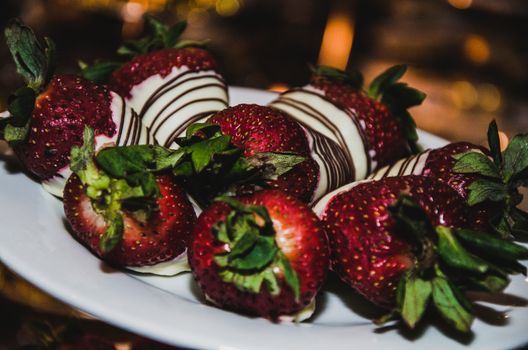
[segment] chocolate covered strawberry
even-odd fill
[[[62,190],[65,182],[70,173],[69,166],[69,157],[72,146],[82,144],[82,137],[85,124],[95,130],[96,148],[109,145],[123,145],[149,142],[148,133],[137,116],[119,95],[111,92],[105,87],[79,77],[70,75],[53,75],[54,45],[50,39],[45,39],[45,47],[38,42],[32,30],[17,20],[12,20],[5,29],[7,43],[19,72],[26,79],[27,86],[19,89],[10,97],[8,110],[10,117],[0,120],[0,137],[8,141],[25,167],[42,181],[46,189],[57,196],[62,196]]]
[[[112,148],[104,149],[94,158],[93,132],[88,127],[85,132],[85,144],[81,147],[74,147],[72,151],[72,163],[71,167],[74,172],[69,178],[64,191],[64,210],[75,236],[95,254],[105,260],[115,265],[143,272],[167,275],[173,275],[186,268],[186,249],[188,240],[196,218],[193,208],[185,193],[172,176],[166,174],[147,172],[135,166],[133,155],[141,156],[142,153],[128,153],[129,161],[124,163],[122,158],[114,158]],[[132,146],[132,150],[136,147],[142,150],[142,146]]]
[[[139,114],[140,118],[160,145],[167,147],[177,147],[174,141],[193,123],[227,107],[228,101],[227,87],[222,76],[218,72],[216,63],[211,53],[199,43],[188,41],[178,41],[179,36],[185,29],[187,23],[181,22],[170,28],[148,15],[145,22],[149,25],[150,34],[139,40],[126,42],[117,52],[131,60],[124,63],[100,63],[83,69],[83,76],[103,82],[109,77],[108,84],[110,89],[120,94]]]
[[[219,307],[275,320],[286,319],[304,319],[313,311],[315,297],[324,279],[328,267],[329,257],[327,238],[318,219],[306,205],[291,196],[275,190],[267,190],[236,199],[229,197],[222,197],[200,215],[189,246],[189,262],[196,280],[208,300]]]
[[[459,142],[450,144],[438,149],[427,150],[406,159],[402,159],[390,166],[385,167],[370,175],[368,179],[379,179],[383,177],[407,175],[411,174],[432,177],[446,183],[459,193],[497,231],[506,237],[512,235],[524,239],[528,236],[528,215],[516,206],[521,203],[523,197],[518,190],[520,186],[525,186],[528,166],[526,151],[528,147],[528,135],[516,135],[502,154],[496,124],[493,120],[488,130],[488,136],[489,150],[480,146],[465,142]]]
[[[244,157],[250,157],[269,152],[284,153],[294,153],[306,159],[275,179],[265,181],[261,187],[277,188],[306,202],[312,201],[319,185],[319,168],[316,162],[310,156],[308,142],[304,129],[292,118],[284,113],[272,108],[251,104],[241,104],[224,110],[215,114],[208,119],[208,123],[219,125],[223,134],[229,136],[233,144],[242,149]],[[258,184],[248,181],[246,188],[249,192]],[[243,185],[238,190],[243,190]]]
[[[312,156],[318,163],[321,169],[321,182],[325,184],[323,194],[355,180],[363,179],[374,170],[391,163],[412,151],[416,151],[417,136],[414,122],[406,109],[421,104],[425,96],[422,92],[409,87],[404,83],[398,82],[405,72],[406,67],[402,65],[390,68],[373,81],[367,91],[362,91],[363,79],[359,73],[349,73],[326,67],[315,68],[312,80],[307,86],[292,89],[281,94],[278,99],[272,102],[271,106],[288,113],[305,127],[310,137],[310,145]]]
[[[412,329],[418,324],[428,309],[436,312],[458,331],[469,332],[474,317],[471,305],[462,292],[471,290],[499,291],[508,286],[508,273],[526,273],[526,268],[516,260],[528,258],[528,249],[488,233],[472,231],[472,228],[479,225],[472,216],[468,206],[458,193],[446,184],[424,176],[388,177],[378,181],[365,181],[346,186],[325,197],[315,208],[322,220],[331,243],[333,268],[343,281],[374,303],[392,311],[385,319],[399,316]]]

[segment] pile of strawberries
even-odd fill
[[[305,320],[314,312],[316,296],[330,271],[370,301],[388,310],[378,323],[401,319],[406,327],[415,328],[430,313],[436,313],[458,332],[469,332],[475,316],[467,292],[477,290],[497,293],[508,286],[510,274],[526,273],[526,267],[517,261],[528,258],[528,249],[516,242],[528,238],[528,215],[517,207],[522,198],[517,188],[528,184],[528,135],[516,135],[502,153],[495,122],[488,131],[489,149],[468,143],[454,143],[435,150],[421,151],[414,123],[407,109],[420,104],[426,95],[400,81],[406,66],[391,67],[364,89],[362,75],[324,67],[314,68],[312,80],[305,86],[288,90],[269,106],[247,104],[226,108],[215,60],[200,43],[178,42],[184,24],[170,28],[148,17],[152,30],[148,37],[122,45],[123,62],[102,62],[82,67],[81,76],[57,75],[53,72],[54,43],[47,37],[43,46],[30,29],[15,19],[6,27],[6,38],[19,72],[28,83],[10,98],[9,117],[0,120],[1,137],[8,141],[28,171],[64,200],[64,211],[75,237],[97,256],[115,266],[147,273],[173,275],[190,269],[209,303],[218,307],[274,320]],[[202,85],[216,88],[221,95],[200,95],[184,101],[197,87],[178,91],[178,71],[194,82],[217,77],[219,81]],[[187,114],[181,112],[191,103],[198,100],[219,102]],[[134,98],[140,89],[147,99]]]

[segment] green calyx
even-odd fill
[[[521,259],[528,259],[528,249],[522,246],[489,234],[465,229],[454,229],[443,226],[432,227],[424,210],[409,197],[404,195],[399,198],[389,209],[391,215],[396,221],[396,232],[410,243],[415,257],[415,266],[401,277],[396,293],[396,306],[389,314],[376,321],[378,324],[400,317],[409,328],[415,328],[428,310],[434,310],[455,330],[465,333],[470,332],[472,322],[474,318],[471,304],[463,292],[473,290],[482,290],[490,292],[498,292],[504,289],[509,283],[508,275],[514,273],[526,273],[526,268],[517,261]]]
[[[5,140],[11,143],[23,141],[27,138],[31,116],[37,95],[41,92],[48,83],[54,71],[55,51],[55,45],[51,39],[45,38],[45,46],[39,43],[32,29],[24,25],[19,19],[14,19],[10,21],[5,29],[5,34],[6,42],[17,68],[17,72],[23,77],[26,82],[27,86],[19,89],[9,97],[8,106],[8,110],[11,116],[0,121],[0,137]]]
[[[143,37],[139,39],[126,41],[117,49],[117,54],[123,57],[123,60],[128,60],[134,57],[151,52],[166,48],[176,48],[195,47],[206,48],[207,41],[180,40],[180,36],[185,30],[187,25],[186,21],[179,22],[172,26],[167,26],[152,16],[147,15],[144,17],[147,28],[147,34]],[[121,66],[124,62],[112,61],[97,61],[90,65],[80,61],[79,66],[81,71],[80,74],[85,78],[100,83],[105,83],[109,81],[111,74]]]
[[[468,186],[468,204],[472,206],[485,202],[493,202],[497,204],[497,215],[491,218],[490,223],[501,236],[506,238],[512,236],[523,241],[528,239],[528,214],[516,207],[521,203],[523,196],[518,192],[519,187],[524,187],[528,185],[528,135],[516,135],[502,153],[501,150],[496,122],[492,121],[488,129],[488,141],[492,159],[479,151],[473,150],[453,156],[457,161],[453,169],[455,173],[474,174],[480,176]]]
[[[304,161],[304,157],[291,153],[270,152],[260,153],[250,157],[245,157],[241,149],[233,145],[229,136],[223,134],[218,125],[205,123],[197,123],[190,126],[186,131],[186,136],[175,140],[181,146],[176,151],[159,146],[147,145],[140,145],[103,149],[97,156],[97,162],[110,174],[123,177],[127,174],[133,174],[139,178],[144,178],[138,174],[148,174],[153,172],[170,171],[173,175],[182,179],[187,190],[201,206],[206,206],[215,197],[222,194],[230,194],[235,193],[237,188],[242,185],[266,186],[266,181],[275,179],[290,170],[296,165]]]
[[[220,268],[220,275],[223,281],[235,285],[239,290],[257,294],[262,291],[263,286],[266,286],[267,290],[274,297],[281,293],[280,281],[282,278],[292,291],[296,300],[300,300],[300,285],[297,273],[291,266],[287,258],[277,245],[276,236],[272,221],[266,208],[262,206],[250,205],[245,205],[230,197],[220,197],[216,200],[227,203],[232,208],[225,220],[214,224],[213,233],[217,241],[226,244],[228,248],[225,253],[220,253],[214,256],[214,261]]]
[[[426,97],[426,94],[409,86],[405,83],[399,82],[400,78],[404,75],[407,69],[407,65],[396,65],[388,69],[372,81],[366,92],[368,96],[383,103],[399,121],[403,129],[404,134],[408,141],[412,152],[416,153],[420,151],[420,147],[417,145],[418,137],[416,129],[416,125],[412,117],[408,111],[409,108],[420,105]]]
[[[139,172],[125,172],[121,173],[108,171],[108,167],[98,163],[95,154],[94,134],[92,129],[85,127],[84,134],[84,143],[81,147],[76,146],[72,147],[70,168],[79,178],[85,187],[87,196],[91,199],[93,208],[104,217],[107,228],[100,240],[100,250],[104,253],[110,252],[119,242],[122,238],[124,230],[124,223],[123,214],[126,213],[140,221],[146,221],[154,211],[159,210],[156,200],[160,195],[154,174]]]
[[[358,90],[362,89],[363,83],[363,78],[362,73],[356,70],[354,71],[344,71],[336,68],[325,66],[311,66],[312,78],[314,80],[322,80],[337,81],[345,83],[350,85],[354,88]]]

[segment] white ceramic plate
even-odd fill
[[[31,180],[7,162],[0,165],[0,259],[15,272],[57,298],[104,321],[133,332],[171,344],[196,349],[343,349],[383,348],[400,349],[412,346],[422,349],[453,349],[470,347],[481,349],[502,349],[520,347],[528,343],[528,309],[503,306],[498,309],[509,310],[509,322],[508,326],[493,326],[477,320],[474,325],[474,337],[464,340],[453,340],[435,326],[426,327],[418,338],[407,336],[394,329],[383,332],[377,331],[367,317],[372,314],[365,302],[346,289],[337,281],[330,281],[318,299],[318,311],[311,322],[299,324],[274,324],[266,320],[245,317],[202,304],[198,292],[190,274],[171,278],[131,275],[108,268],[72,238],[66,229],[61,202],[44,191],[39,184]],[[274,97],[272,93],[250,89],[232,88],[230,92],[232,104],[247,102],[266,104]],[[520,296],[528,296],[528,284],[520,277],[516,277],[506,292]],[[444,145],[446,141],[425,132],[420,132],[421,143],[428,148]]]

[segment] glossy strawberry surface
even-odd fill
[[[110,92],[105,87],[79,77],[71,75],[56,75],[50,82],[46,88],[37,98],[31,118],[29,133],[26,141],[14,143],[14,149],[22,163],[33,173],[41,179],[46,179],[52,177],[61,169],[69,165],[70,150],[73,145],[82,145],[82,138],[85,125],[91,127],[97,135],[113,136],[116,132],[116,126],[112,119],[112,113],[110,107],[112,99]]]
[[[156,179],[162,196],[156,200],[160,210],[154,212],[146,222],[140,221],[128,214],[124,213],[124,229],[123,238],[111,252],[103,255],[99,247],[100,238],[107,228],[104,217],[96,212],[92,203],[85,193],[85,187],[76,175],[72,175],[67,182],[64,193],[64,210],[75,236],[93,252],[104,259],[119,266],[146,266],[173,259],[185,251],[196,217],[192,206],[183,190],[168,175],[158,175]]]
[[[212,123],[220,125],[223,133],[232,137],[232,142],[243,149],[246,156],[251,156],[260,152],[293,152],[306,157],[306,160],[275,180],[268,181],[268,185],[292,195],[306,202],[310,201],[317,185],[319,174],[319,168],[316,162],[310,157],[308,142],[304,130],[296,121],[284,113],[270,107],[248,104],[242,104],[224,110],[213,115],[208,121]]]
[[[186,67],[192,71],[207,70],[216,70],[216,63],[209,51],[200,48],[190,47],[177,49],[175,48],[168,48],[140,55],[127,62],[112,74],[109,84],[109,88],[124,97],[130,97],[130,93],[133,87],[139,84],[151,76],[159,74],[162,78],[166,76],[175,68]]]
[[[265,286],[258,294],[238,289],[235,285],[223,281],[219,274],[221,268],[214,262],[214,256],[226,252],[226,245],[216,240],[212,232],[214,225],[225,219],[232,209],[224,202],[216,202],[202,213],[193,232],[188,254],[191,267],[195,278],[206,296],[216,305],[243,313],[275,319],[283,315],[290,315],[304,308],[313,300],[325,277],[329,262],[329,255],[327,238],[319,220],[307,206],[293,197],[276,190],[260,191],[250,196],[239,197],[240,203],[258,205],[266,208],[272,220],[276,236],[275,240],[279,248],[285,255],[298,276],[300,284],[300,300],[296,301],[292,291],[281,278],[279,283],[281,288],[280,295],[272,296]]]
[[[328,203],[321,217],[330,240],[332,251],[332,266],[340,278],[372,302],[381,306],[390,307],[394,305],[394,292],[403,273],[417,264],[418,260],[409,242],[396,232],[395,220],[389,214],[388,207],[395,202],[400,195],[405,194],[411,197],[425,211],[433,226],[441,225],[462,228],[479,226],[465,202],[453,189],[445,184],[423,176],[387,177],[381,180],[361,183],[349,190],[334,196]]]

